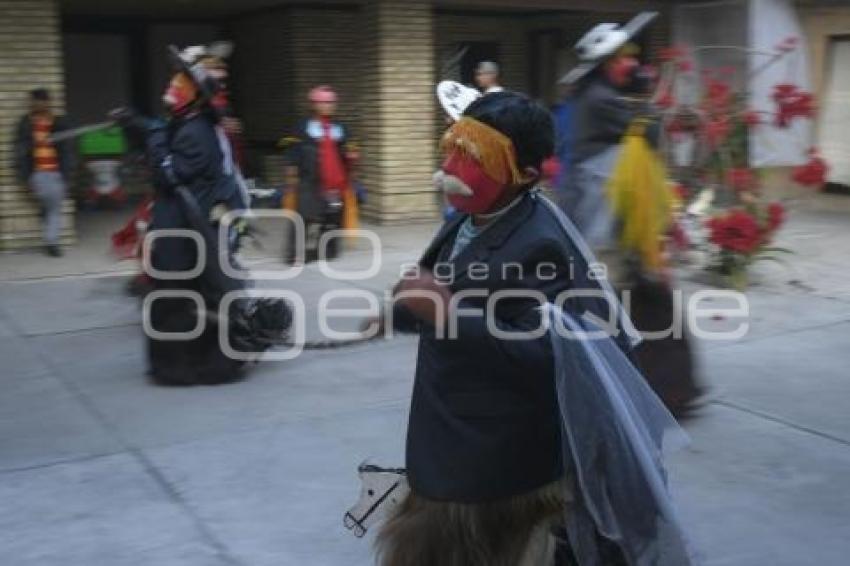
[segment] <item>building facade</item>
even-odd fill
[[[436,218],[439,203],[429,181],[436,164],[436,140],[443,123],[434,96],[434,85],[443,78],[468,80],[476,58],[496,59],[502,66],[504,86],[529,93],[547,102],[554,102],[556,78],[573,63],[569,49],[590,25],[603,21],[624,22],[639,10],[659,9],[663,15],[641,39],[649,49],[668,42],[667,3],[626,0],[385,0],[357,1],[209,0],[201,5],[157,0],[106,3],[93,0],[0,0],[0,201],[0,250],[38,245],[38,211],[26,189],[13,177],[11,148],[13,124],[26,108],[26,92],[40,85],[52,89],[58,110],[67,112],[72,124],[99,121],[111,107],[128,104],[147,112],[156,112],[158,95],[167,77],[166,44],[186,45],[220,39],[234,40],[231,87],[237,111],[244,123],[250,158],[249,173],[274,182],[280,178],[280,150],[275,146],[308,111],[306,92],[317,84],[331,84],[341,93],[340,113],[361,145],[360,180],[369,192],[363,213],[372,221],[397,223]],[[65,240],[73,240],[73,223],[69,221]],[[74,206],[70,197],[66,208],[70,216]]]
[[[809,51],[812,73],[812,82],[819,109],[819,119],[816,125],[816,142],[830,165],[828,189],[850,196],[850,97],[850,2],[807,0],[800,3],[798,7]]]
[[[37,208],[27,189],[17,180],[13,165],[13,145],[15,128],[18,121],[27,108],[27,94],[31,89],[42,86],[50,89],[58,110],[64,110],[64,80],[60,9],[54,0],[0,0],[0,250],[28,247],[41,244],[40,221]],[[73,238],[73,203],[69,200],[65,205],[66,217],[64,240]]]

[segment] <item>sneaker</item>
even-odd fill
[[[51,244],[46,246],[46,254],[51,257],[61,257],[63,254],[61,247],[55,244]]]

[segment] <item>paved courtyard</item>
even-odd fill
[[[305,352],[295,360],[257,365],[246,382],[225,386],[183,389],[155,387],[146,382],[138,302],[123,295],[123,286],[133,264],[113,263],[107,256],[105,235],[115,221],[84,214],[82,243],[59,261],[32,254],[0,256],[0,564],[14,566],[364,566],[371,563],[369,539],[356,539],[342,526],[342,512],[358,498],[357,464],[367,460],[388,465],[401,465],[416,343],[409,337],[325,352]],[[784,233],[784,243],[795,250],[790,269],[769,263],[759,267],[750,293],[750,331],[739,341],[698,344],[701,371],[715,393],[712,402],[688,428],[693,444],[670,459],[673,489],[704,563],[713,566],[844,566],[850,553],[850,256],[848,213],[798,210]],[[313,266],[285,287],[301,292],[312,306],[324,290],[356,287],[379,294],[395,280],[401,263],[414,260],[435,226],[379,228],[384,247],[382,268],[374,279],[349,283],[328,280]],[[338,261],[338,268],[361,268],[369,259],[362,248]],[[274,268],[276,249],[252,252],[251,265]],[[739,322],[716,316],[705,323],[715,329]],[[308,335],[317,333],[316,322],[308,316]],[[684,280],[688,292],[700,288],[700,283]]]

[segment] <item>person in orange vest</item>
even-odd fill
[[[62,205],[73,166],[73,155],[68,141],[58,142],[51,141],[50,136],[67,128],[64,118],[53,113],[50,106],[50,96],[47,89],[39,88],[30,91],[30,111],[21,118],[17,127],[15,147],[15,164],[20,181],[27,184],[39,200],[44,210],[44,230],[45,252],[52,257],[62,256],[59,240],[62,227]]]
[[[332,259],[340,255],[341,237],[330,237],[325,250],[320,250],[319,241],[322,235],[331,230],[356,228],[357,218],[357,199],[352,183],[352,169],[358,158],[357,152],[350,146],[346,127],[335,119],[338,99],[337,93],[330,86],[317,86],[310,91],[309,98],[312,108],[312,116],[300,123],[295,137],[285,139],[287,146],[286,155],[284,208],[298,213],[304,221],[306,241],[305,260]],[[284,261],[288,263],[296,262],[298,255],[295,248],[294,227],[291,223],[285,244]]]

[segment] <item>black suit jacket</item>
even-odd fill
[[[527,492],[560,478],[564,473],[550,336],[546,333],[534,339],[506,340],[490,333],[485,316],[459,316],[456,339],[441,339],[434,327],[422,324],[407,441],[407,465],[410,484],[416,493],[432,499],[471,503],[497,500]],[[438,274],[455,270],[450,286],[453,293],[472,292],[490,296],[499,291],[535,291],[540,297],[504,297],[495,303],[493,322],[502,331],[532,330],[541,326],[540,302],[553,302],[558,294],[574,287],[576,270],[587,270],[587,265],[551,210],[537,193],[530,193],[471,242],[453,261],[446,260],[463,217],[450,221],[440,230],[419,263]],[[485,307],[487,297],[466,297],[458,303],[463,308]]]
[[[187,187],[197,202],[201,217],[209,218],[212,207],[217,204],[233,202],[238,190],[234,176],[225,172],[224,157],[213,119],[208,114],[200,113],[188,118],[174,118],[163,128],[153,130],[147,137],[147,149],[157,193],[153,208],[152,229],[189,229],[191,225],[174,190],[178,186]],[[190,269],[196,262],[196,245],[189,239],[171,237],[158,239],[152,253],[152,263],[157,269],[173,271]]]
[[[321,175],[319,157],[321,139],[313,136],[320,132],[310,132],[310,126],[311,122],[316,129],[318,121],[311,119],[301,121],[298,130],[298,141],[287,150],[285,157],[288,164],[295,166],[298,170],[297,203],[297,210],[306,220],[314,220],[321,219],[326,211],[326,205],[321,186]],[[341,160],[347,169],[351,167],[346,161],[345,146],[348,142],[348,132],[344,125],[334,120],[331,125],[340,137],[336,141],[336,147]],[[341,191],[347,187],[338,187]]]

